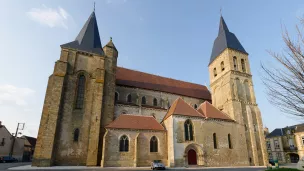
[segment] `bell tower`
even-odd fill
[[[222,16],[221,15],[219,30],[217,38],[215,39],[210,60],[209,67],[210,86],[212,95],[212,104],[220,110],[226,113],[237,122],[239,129],[239,139],[244,140],[244,144],[247,146],[248,160],[248,164],[257,166],[260,165],[267,165],[267,158],[264,134],[263,133],[263,125],[260,111],[256,103],[256,100],[252,82],[252,77],[249,62],[248,54],[242,45],[234,34],[230,32]]]

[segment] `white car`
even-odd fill
[[[151,164],[151,169],[153,170],[158,169],[165,170],[166,169],[164,164],[160,162],[162,161],[160,160],[154,160]]]

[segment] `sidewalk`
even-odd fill
[[[77,166],[62,166],[44,167],[33,167],[30,165],[24,165],[26,166],[21,166],[9,168],[9,170],[151,170],[151,168],[149,167],[107,167],[103,168],[99,167],[95,167]],[[167,168],[165,169],[172,170],[198,170],[219,169],[239,168],[267,168],[264,166],[240,166],[238,167],[181,167],[171,168]]]

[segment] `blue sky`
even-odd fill
[[[209,85],[208,64],[211,53],[213,42],[217,35],[221,8],[225,20],[230,31],[236,35],[248,53],[253,77],[253,81],[258,104],[262,113],[264,125],[271,129],[299,123],[301,120],[289,116],[282,113],[268,102],[264,87],[261,81],[261,73],[260,63],[276,65],[269,55],[265,50],[281,51],[284,47],[281,36],[281,24],[285,24],[291,35],[296,37],[295,24],[299,23],[298,17],[303,16],[304,12],[304,2],[299,0],[287,1],[268,0],[244,1],[240,0],[230,1],[221,0],[215,1],[191,0],[176,1],[170,0],[105,0],[96,2],[96,13],[102,44],[105,45],[111,36],[119,52],[118,65],[128,68],[177,79],[196,83]],[[54,0],[29,1],[2,0],[0,4],[1,8],[0,13],[0,38],[1,42],[0,51],[0,71],[1,75],[0,84],[0,120],[8,127],[9,131],[14,132],[18,122],[26,122],[23,134],[37,136],[48,77],[52,73],[55,61],[59,59],[60,51],[60,45],[74,40],[93,9],[93,1],[84,0],[80,1],[68,0],[64,1]]]

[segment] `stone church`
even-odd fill
[[[153,160],[160,160],[168,167],[176,167],[194,165],[210,167],[217,166],[260,166],[268,164],[261,114],[256,102],[249,62],[248,54],[235,35],[228,28],[222,16],[220,20],[219,31],[214,43],[209,64],[210,86],[210,92],[205,86],[146,73],[117,66],[118,50],[111,39],[104,47],[101,44],[95,13],[93,11],[74,41],[61,45],[61,54],[59,60],[55,61],[54,71],[49,77],[41,119],[37,142],[32,166],[75,165],[110,167],[134,167],[149,166]]]

